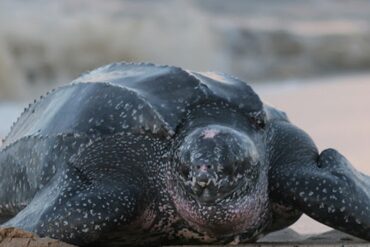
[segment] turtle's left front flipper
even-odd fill
[[[269,143],[272,147],[270,153],[271,169],[269,174],[270,180],[270,191],[273,201],[279,204],[294,208],[325,224],[342,231],[370,241],[370,177],[367,176],[354,169],[347,159],[333,149],[328,149],[319,154],[313,142],[307,134],[290,124],[285,122],[276,123],[270,132]]]

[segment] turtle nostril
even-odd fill
[[[184,165],[182,165],[180,170],[182,175],[184,176],[182,177],[188,178],[190,174],[190,168],[188,166]]]
[[[211,166],[209,165],[197,165],[196,167],[199,173],[200,172],[208,172],[211,168]]]
[[[226,175],[232,176],[234,173],[234,166],[232,165],[226,165],[228,166],[224,166],[224,169],[223,167],[222,172]]]

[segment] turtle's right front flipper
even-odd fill
[[[112,232],[117,233],[121,227],[124,234],[125,227],[134,221],[140,213],[141,209],[138,205],[141,197],[140,192],[137,188],[127,184],[123,179],[117,176],[108,178],[104,181],[94,182],[90,183],[80,180],[69,180],[69,175],[78,176],[79,171],[75,170],[65,174],[67,178],[60,181],[55,181],[45,189],[37,194],[30,204],[9,221],[4,224],[5,227],[14,227],[37,233],[41,237],[46,236],[81,246],[88,245],[94,243],[98,240],[104,240]]]
[[[18,153],[17,150],[24,150],[35,144],[31,137],[22,142],[18,142],[5,148],[0,149],[0,224],[13,217],[29,203],[35,193],[37,188],[36,179],[30,179],[27,175],[29,169],[34,167],[33,162],[30,158],[32,154],[31,150],[24,155]],[[21,163],[23,158],[25,164]]]
[[[78,245],[88,245],[111,238],[123,243],[129,236],[130,228],[135,227],[135,222],[141,219],[147,207],[147,196],[141,188],[146,185],[141,176],[136,176],[124,171],[127,164],[122,163],[123,158],[119,147],[112,146],[108,137],[107,139],[94,143],[70,160],[66,170],[60,170],[48,184],[36,194],[31,203],[3,226],[12,226],[36,233],[40,236],[47,236]],[[110,239],[110,243],[115,241]]]
[[[36,193],[40,190],[52,180],[59,170],[64,170],[66,162],[75,151],[77,146],[81,147],[89,142],[89,138],[81,135],[76,136],[67,134],[65,135],[61,134],[56,136],[26,136],[14,142],[8,143],[0,148],[0,223],[14,216],[29,204],[34,197]]]

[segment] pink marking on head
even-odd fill
[[[206,165],[201,165],[200,170],[201,171],[206,172],[208,169]]]
[[[214,138],[218,133],[219,135],[219,130],[211,129],[207,129],[203,131],[202,136],[205,139]]]

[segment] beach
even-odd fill
[[[159,0],[155,1],[141,0],[37,0],[33,1],[15,0],[1,0],[0,5],[0,148],[11,127],[30,102],[49,91],[73,80],[83,73],[113,62],[147,62],[162,65],[171,65],[194,71],[220,71],[248,82],[264,102],[286,112],[291,122],[309,134],[316,144],[320,152],[328,148],[334,148],[342,154],[361,172],[370,176],[370,1],[354,0],[349,1],[335,0],[322,1],[268,0],[236,0],[232,1],[216,0]],[[281,232],[271,234],[260,240],[271,244],[287,242],[301,246],[334,242],[341,246],[360,241],[334,231],[330,228],[304,215],[295,224]],[[44,246],[40,239],[17,229],[0,229],[0,246]],[[59,242],[48,243],[55,240],[46,239],[47,247],[59,246]]]

